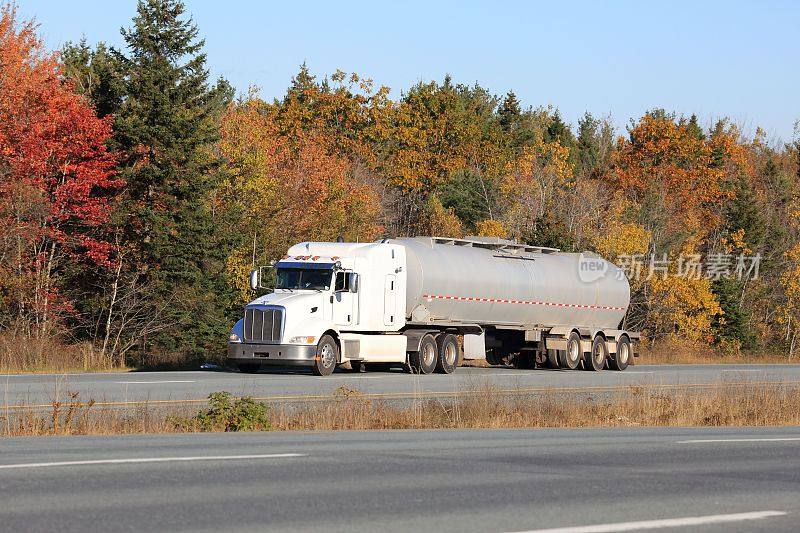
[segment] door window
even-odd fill
[[[336,273],[335,286],[334,290],[337,292],[342,291],[350,291],[350,277],[347,272],[340,271]]]

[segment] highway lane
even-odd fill
[[[317,377],[302,371],[266,371],[253,375],[229,371],[148,372],[28,375],[0,375],[2,405],[40,405],[67,398],[68,392],[78,392],[80,399],[104,402],[132,402],[203,399],[210,393],[223,390],[238,395],[249,395],[260,398],[289,398],[312,395],[327,396],[342,385],[368,394],[409,395],[424,393],[448,393],[488,385],[501,389],[581,388],[626,386],[636,384],[706,384],[727,381],[800,381],[800,365],[638,365],[621,372],[608,371],[596,372],[553,370],[519,370],[504,368],[459,368],[454,374],[417,376],[407,374],[399,370],[355,374],[343,371],[327,377]]]
[[[639,530],[662,526],[684,531],[798,531],[800,521],[800,427],[776,429],[707,429],[666,428],[593,430],[492,430],[146,435],[111,437],[53,437],[0,440],[0,530],[203,531],[233,530],[238,531],[520,531],[572,527],[579,531]]]

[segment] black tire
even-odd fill
[[[339,348],[334,338],[329,335],[323,335],[317,346],[316,354],[312,371],[315,375],[322,376],[327,376],[332,374],[339,359]]]
[[[574,370],[578,368],[581,362],[583,355],[581,348],[581,338],[578,332],[574,331],[570,333],[567,342],[567,350],[558,350],[560,366],[565,369]]]
[[[421,338],[419,351],[409,353],[409,365],[412,373],[423,374],[431,374],[436,368],[437,363],[438,347],[435,337],[431,334],[426,334]]]
[[[259,372],[261,367],[260,363],[245,363],[237,365],[240,372],[245,373],[251,373],[251,374]]]
[[[527,350],[522,350],[516,354],[512,357],[512,361],[514,368],[522,370],[533,369],[536,367],[535,359],[535,355],[531,351]]]
[[[351,372],[356,373],[366,372],[366,365],[362,362],[364,361],[355,361],[351,360],[350,362]]]
[[[547,352],[547,356],[549,367],[553,369],[560,369],[560,364],[559,359],[560,355],[558,350],[548,349]]]
[[[594,339],[591,352],[584,355],[584,370],[599,371],[604,369],[609,355],[608,348],[604,338],[600,335],[596,335]]]
[[[455,371],[460,361],[460,348],[457,337],[451,334],[440,334],[437,338],[437,351],[436,372],[441,373],[449,374]]]
[[[630,339],[624,335],[618,340],[617,347],[617,353],[609,357],[609,366],[612,370],[623,371],[628,367],[631,361],[632,353]]]
[[[486,351],[486,360],[489,365],[495,366],[501,364],[500,360],[496,358],[494,349],[490,349]]]

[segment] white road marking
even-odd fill
[[[625,522],[583,526],[567,527],[532,530],[516,533],[599,533],[642,530],[675,527],[683,527],[761,519],[787,515],[785,511],[764,511],[730,514],[711,515],[703,516],[630,522]]]
[[[117,381],[113,383],[120,384],[163,384],[186,383],[197,383],[193,380],[161,380],[157,381]]]
[[[25,463],[0,465],[0,469],[44,468],[49,467],[80,466],[90,465],[123,464],[157,463],[166,462],[241,460],[301,457],[307,456],[305,454],[293,453],[280,453],[278,454],[240,455],[218,456],[192,456],[170,457],[139,458],[111,459],[76,461],[46,462],[40,463]]]
[[[800,437],[776,437],[774,438],[741,438],[719,439],[701,439],[677,441],[678,444],[713,443],[722,443],[761,442],[777,442],[796,441],[800,441]]]
[[[726,369],[721,371],[721,372],[725,373],[750,372],[766,372],[766,370],[764,369]]]

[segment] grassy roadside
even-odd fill
[[[91,343],[66,344],[53,337],[38,339],[33,337],[15,336],[9,333],[0,334],[0,373],[58,373],[128,371],[127,367],[111,360]]]
[[[653,346],[643,342],[636,352],[640,355],[636,359],[636,364],[796,364],[800,363],[800,357],[790,357],[784,353],[777,353],[773,350],[757,350],[753,351],[731,350],[726,350],[704,346],[700,347],[686,343],[672,342],[666,342]]]
[[[224,393],[211,394],[208,406],[198,410],[196,404],[164,406],[143,404],[128,408],[101,406],[92,401],[82,402],[75,394],[45,410],[21,409],[0,411],[0,433],[7,436],[199,432],[203,431],[425,429],[496,428],[634,427],[639,426],[775,426],[800,425],[800,383],[771,383],[723,382],[702,388],[670,388],[650,385],[586,392],[548,390],[534,393],[501,391],[491,386],[480,386],[451,397],[428,398],[419,396],[397,400],[377,399],[343,387],[329,397],[297,404],[277,403],[269,405],[250,398],[236,398]]]
[[[800,357],[789,358],[785,355],[776,355],[772,353],[755,353],[746,355],[711,353],[690,353],[658,350],[660,351],[642,353],[635,361],[636,365],[679,365],[749,364],[800,364]]]

